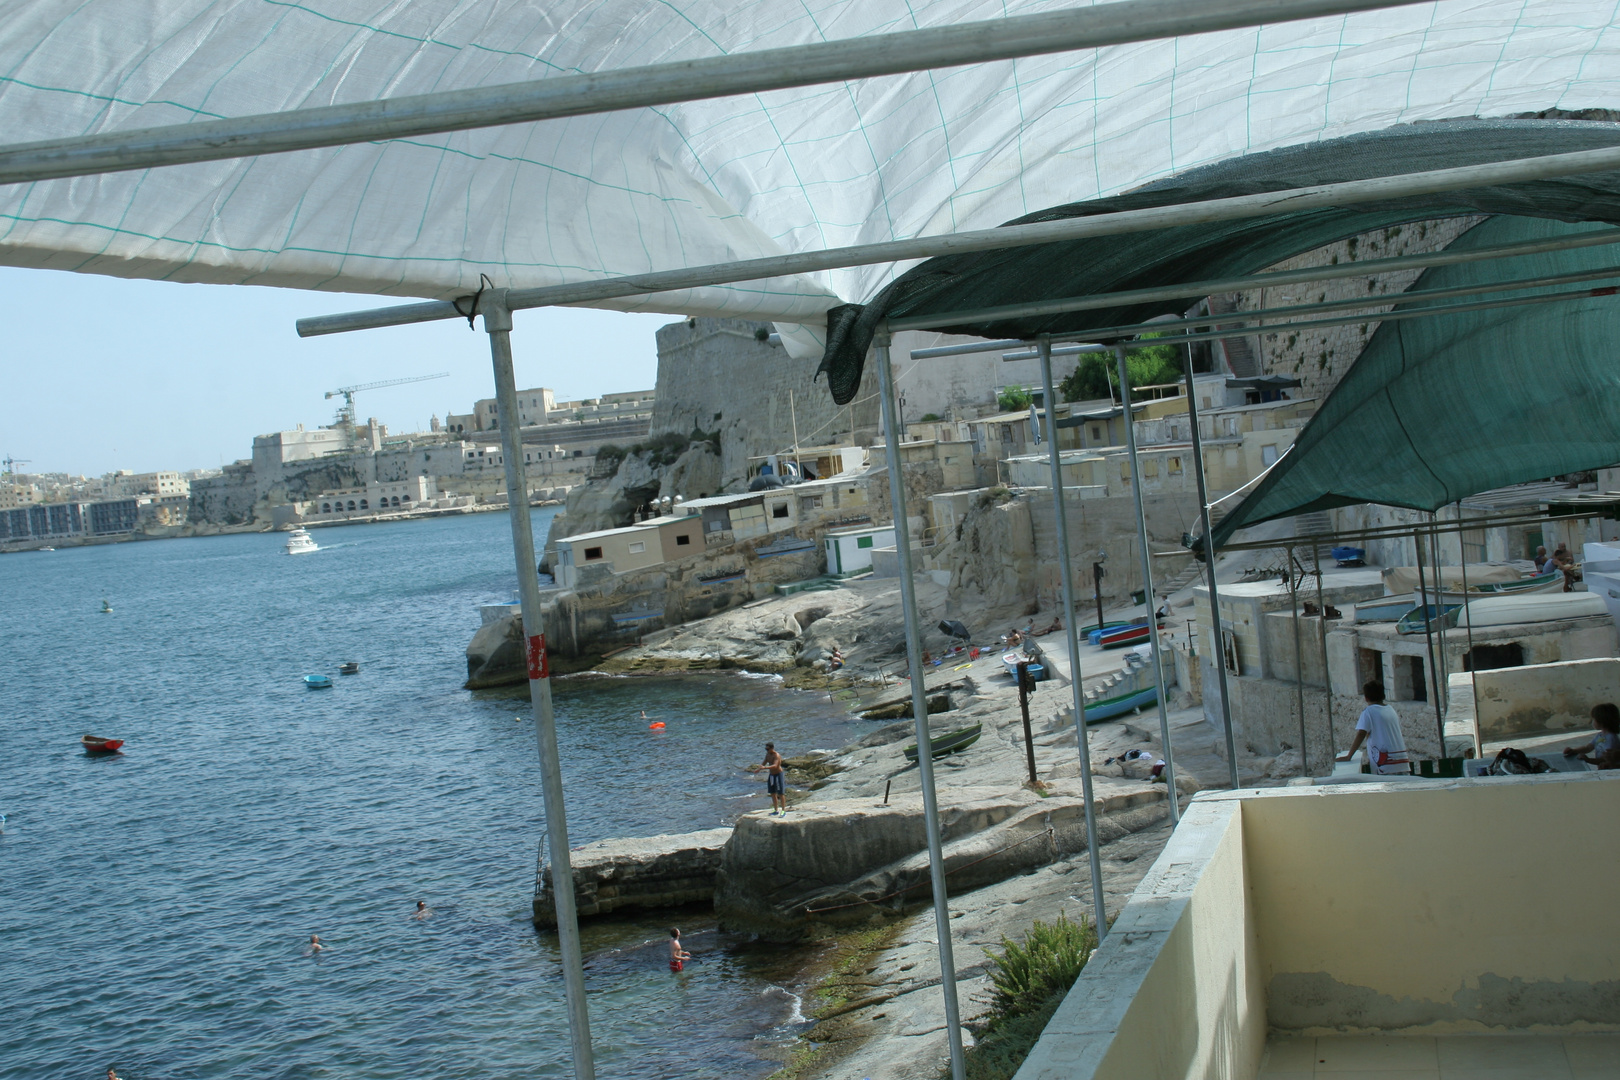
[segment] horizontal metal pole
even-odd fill
[[[1469,188],[1522,183],[1556,177],[1620,169],[1620,146],[1477,165],[1458,167],[1158,207],[779,256],[571,284],[511,290],[508,301],[513,309],[572,304],[843,268],[1025,246],[1359,204]],[[299,336],[311,336],[383,326],[464,317],[450,302],[434,302],[298,320]]]
[[[1179,300],[1304,283],[1378,275],[1432,267],[1620,243],[1620,229],[1610,228],[1578,235],[1489,246],[1467,250],[1444,249],[1429,253],[1185,283],[1176,285],[1104,293],[1023,304],[889,319],[891,331],[941,329],[973,323],[1067,313],[1146,302]]]
[[[379,100],[37,142],[0,148],[0,183],[16,183],[278,153],[553,119],[1061,52],[1401,6],[1416,0],[1131,0],[1092,7],[607,71]]]
[[[1449,314],[1523,306],[1577,299],[1620,295],[1620,287],[1610,286],[1553,293],[1537,296],[1497,299],[1460,304],[1430,306],[1370,315],[1358,314],[1330,318],[1277,323],[1264,326],[1219,330],[1121,342],[1127,348],[1143,349],[1156,346],[1245,337],[1258,334],[1346,325],[1362,322],[1387,322]],[[1070,355],[1095,351],[1091,345],[1054,347],[1051,355]],[[1029,360],[1038,356],[1036,351],[1004,354],[1003,361]],[[1051,335],[1053,341],[1063,339],[1058,335]],[[1094,331],[1084,331],[1088,337]],[[1143,324],[1150,328],[1157,324]]]
[[[1609,278],[1620,277],[1620,264],[1599,269],[1445,288],[1366,296],[1341,300],[1232,312],[1217,316],[1206,315],[1087,329],[1083,335],[1110,339],[1163,331],[1216,325],[1225,334],[1235,333],[1229,324],[1257,324],[1267,320],[1332,311],[1369,311],[1367,321],[1379,321],[1388,315],[1370,311],[1375,308],[1398,308],[1402,305],[1462,296],[1500,293]],[[1267,332],[1278,327],[1287,328],[1298,324],[1287,322],[1273,326],[1251,325],[1236,334],[1244,336]],[[1106,347],[1088,345],[1064,350],[1066,354],[1101,350]],[[1025,359],[1021,353],[1003,359]]]
[[[1414,524],[1396,526],[1382,526],[1365,529],[1311,534],[1264,541],[1251,541],[1223,544],[1216,549],[1221,552],[1243,551],[1327,543],[1336,540],[1360,540],[1399,539],[1411,536]],[[1602,508],[1594,507],[1593,513],[1554,515],[1537,512],[1509,512],[1501,515],[1436,521],[1434,531],[1445,534],[1548,522],[1586,520],[1601,514]],[[1184,556],[1192,553],[1188,549],[1155,554]]]
[[[1006,339],[995,341],[988,341],[951,346],[943,346],[913,350],[908,354],[912,360],[928,359],[997,351],[1027,345],[1027,341],[1023,339]]]

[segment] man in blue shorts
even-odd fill
[[[766,743],[766,755],[761,765],[767,770],[767,790],[771,797],[773,808],[772,814],[784,816],[787,809],[785,799],[785,776],[782,756],[774,749],[774,743]]]

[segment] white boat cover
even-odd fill
[[[1589,592],[1500,596],[1469,601],[1459,615],[1458,626],[1477,628],[1511,624],[1540,622],[1606,615],[1608,610],[1602,597]]]
[[[1029,59],[431,137],[0,188],[0,263],[126,276],[443,298],[473,290],[484,272],[501,285],[526,287],[990,226],[1045,207],[1109,194],[1234,156],[1423,120],[1611,107],[1620,70],[1620,34],[1611,33],[1611,6],[1574,0],[1450,0],[1373,13]],[[753,0],[547,0],[166,0],[162,2],[11,0],[0,23],[0,130],[11,143],[518,81],[1059,9],[1076,0]],[[830,304],[867,298],[902,268],[888,265],[604,303],[619,308],[819,323]],[[801,355],[820,351],[810,335],[792,333],[788,345]]]

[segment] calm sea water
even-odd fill
[[[527,922],[542,819],[535,746],[525,693],[463,692],[464,647],[478,621],[474,604],[509,600],[516,588],[506,516],[317,529],[318,553],[288,558],[277,534],[144,543],[0,557],[0,629],[9,671],[0,698],[0,897],[0,1079],[99,1078],[110,1063],[131,1080],[225,1077],[571,1077],[555,943]],[[559,679],[557,714],[573,842],[711,827],[767,801],[742,769],[771,737],[788,752],[843,742],[858,726],[824,696],[784,690],[770,678]],[[793,1034],[797,1003],[780,988],[793,957],[720,937],[697,915],[689,945],[703,957],[677,977],[665,967],[665,925],[650,921],[586,924],[587,970],[602,1077],[751,1077],[770,1070],[759,1049]],[[85,732],[128,741],[121,756],[90,758],[77,744]],[[334,690],[307,692],[302,674],[332,673]],[[418,898],[436,910],[426,922],[407,918]],[[336,678],[337,663],[359,660],[360,676]],[[642,708],[669,726],[656,735],[638,717]],[[330,947],[317,958],[305,953],[312,932]],[[534,514],[542,537],[550,511]]]

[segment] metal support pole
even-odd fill
[[[1333,727],[1333,711],[1331,679],[1326,638],[1327,607],[1325,603],[1319,544],[1313,543],[1313,558],[1320,615],[1319,621],[1320,641],[1322,654],[1325,700],[1325,714],[1330,752],[1330,763],[1337,758],[1336,739]]]
[[[1221,706],[1221,715],[1229,768],[1230,786],[1235,789],[1240,784],[1230,706],[1223,642],[1217,580],[1216,554],[1212,546],[1212,527],[1209,512],[1209,503],[1198,418],[1191,354],[1189,349],[1185,355],[1184,377],[1190,423],[1192,447],[1205,553],[1210,604],[1212,645]]]
[[[1296,699],[1299,716],[1299,726],[1302,776],[1309,776],[1306,742],[1306,729],[1303,682],[1303,663],[1297,586],[1293,571],[1295,566],[1295,548],[1291,545],[1286,548],[1286,573],[1290,598],[1296,673]]]
[[[1457,504],[1458,531],[1462,587],[1464,596],[1464,604],[1461,614],[1461,619],[1465,624],[1466,644],[1467,648],[1466,661],[1473,693],[1473,709],[1475,713],[1474,728],[1475,738],[1474,752],[1477,756],[1481,750],[1478,735],[1478,701],[1477,680],[1478,658],[1474,653],[1474,646],[1472,636],[1472,622],[1467,609],[1469,589],[1466,573],[1466,549],[1462,537],[1462,513],[1460,499]]]
[[[1167,711],[1162,644],[1155,607],[1154,587],[1142,489],[1140,466],[1134,429],[1129,409],[1130,383],[1124,346],[1116,346],[1115,351],[1120,383],[1121,398],[1125,405],[1124,419],[1128,457],[1131,471],[1149,629],[1157,689],[1157,698],[1171,822],[1177,824],[1180,818],[1173,756]]]
[[[491,289],[480,295],[478,306],[491,347],[510,516],[527,654],[528,677],[540,764],[547,844],[550,852],[558,934],[575,1080],[594,1080],[595,1070],[576,910],[560,761],[556,736],[532,526],[528,497],[510,338],[512,315],[506,304],[506,289]]]
[[[1075,607],[1075,590],[1062,488],[1060,455],[1057,443],[1053,403],[1055,396],[1051,371],[1050,342],[1044,338],[1039,342],[1058,553],[1063,598],[1063,617],[1071,669],[1072,712],[1076,727],[1093,904],[1093,916],[1099,940],[1108,933],[1095,815],[1094,795],[1084,703],[1083,681]]]
[[[1033,687],[1033,681],[1029,674],[1029,663],[1020,661],[1016,666],[1015,675],[1018,686],[1019,703],[1026,754],[1026,759],[1029,782],[1032,787],[1039,783],[1033,748],[1032,731],[1029,710],[1029,693]]]
[[[1419,582],[1418,599],[1423,618],[1428,666],[1427,676],[1432,684],[1430,692],[1433,699],[1440,742],[1443,751],[1444,742],[1443,717],[1439,697],[1437,669],[1435,665],[1435,659],[1432,624],[1424,575],[1423,538],[1422,528],[1413,530],[1413,536]],[[1438,591],[1436,601],[1441,600]]]
[[[1437,632],[1437,661],[1436,676],[1438,700],[1444,709],[1449,710],[1449,675],[1446,651],[1445,587],[1443,577],[1443,563],[1438,532],[1435,527],[1435,513],[1430,511],[1430,549],[1432,554],[1437,596],[1437,605],[1440,615]],[[1444,744],[1442,731],[1442,757]]]
[[[880,383],[881,408],[885,426],[885,454],[889,476],[893,524],[896,540],[908,662],[911,675],[912,708],[917,739],[919,769],[936,928],[952,1080],[965,1080],[965,1067],[945,871],[932,759],[921,645],[902,468],[890,356],[890,336],[886,328],[879,331],[874,340]]]

